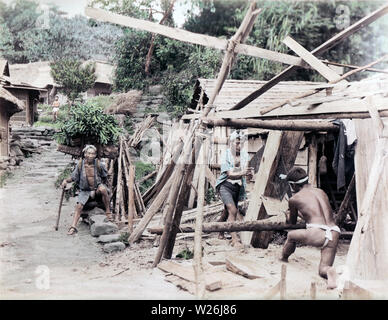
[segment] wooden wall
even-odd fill
[[[349,268],[351,279],[372,280],[381,280],[388,279],[388,231],[387,233],[388,222],[388,137],[383,137],[379,138],[376,123],[371,119],[366,119],[362,120],[355,120],[358,141],[355,156],[356,187],[358,212],[359,217],[349,249],[346,263]],[[388,126],[388,119],[385,117],[384,122],[386,129]]]

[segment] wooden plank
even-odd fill
[[[164,271],[175,275],[181,278],[191,282],[195,283],[195,277],[194,270],[190,264],[185,266],[175,262],[164,260],[157,265],[158,268]],[[212,274],[208,273],[204,275],[205,281],[205,286],[207,290],[212,291],[216,290],[221,288],[222,284],[222,279]]]
[[[315,55],[319,55],[328,50],[340,42],[344,40],[357,31],[362,28],[367,26],[382,16],[388,13],[388,5],[384,5],[370,14],[366,16],[347,28],[325,42],[310,52]],[[271,88],[281,81],[285,79],[295,71],[298,68],[294,66],[291,66],[286,69],[268,81],[262,87],[255,91],[235,105],[231,110],[237,110],[241,109],[254,100],[266,92]]]
[[[266,119],[273,117],[284,117],[291,116],[295,120],[304,115],[309,117],[312,119],[317,119],[316,115],[322,114],[327,118],[335,118],[339,117],[339,114],[346,114],[350,117],[357,113],[363,113],[365,118],[370,118],[369,111],[364,101],[358,98],[350,99],[345,98],[342,100],[325,102],[317,106],[312,107],[312,105],[301,105],[297,107],[285,106],[279,109],[277,109],[263,115],[260,114],[259,110],[251,108],[247,108],[243,110],[233,111],[223,111],[215,113],[212,117],[219,119],[233,119],[256,118]],[[384,97],[376,97],[374,100],[374,104],[381,116],[387,116],[380,111],[388,111],[388,98]],[[190,115],[186,115],[184,119],[189,118]]]
[[[314,69],[320,73],[323,77],[330,81],[335,81],[341,78],[340,76],[330,68],[323,63],[317,58],[297,42],[288,35],[283,41],[284,45],[285,44],[297,54]]]
[[[286,174],[294,165],[298,150],[304,135],[304,133],[300,131],[285,131],[283,134],[277,156],[278,161],[271,178],[267,183],[265,187],[264,195],[274,197],[283,198],[288,189],[288,185],[286,181],[278,179],[280,174]],[[251,243],[253,247],[267,248],[274,232],[254,232],[253,234]],[[259,212],[258,219],[263,219],[267,217],[267,215],[264,207],[262,203],[259,208]]]
[[[244,221],[254,221],[258,219],[259,210],[261,205],[262,201],[260,196],[263,195],[268,181],[271,179],[277,164],[276,162],[277,158],[278,150],[279,149],[283,132],[279,131],[270,131],[266,143],[263,156],[261,160],[259,169],[254,178],[255,182],[247,212],[244,218]],[[252,233],[248,232],[241,232],[241,240],[243,244],[248,245],[251,243],[252,237]]]
[[[215,190],[216,179],[215,177],[208,166],[207,165],[205,169],[206,171],[205,173],[207,181],[211,184],[212,188]]]
[[[373,96],[369,96],[365,98],[365,100],[369,114],[370,114],[371,118],[375,125],[374,127],[377,131],[378,135],[380,138],[383,137],[384,128],[384,124],[382,120],[374,103],[374,101]]]
[[[261,199],[265,209],[268,216],[274,216],[285,213],[288,209],[288,202],[284,197],[282,201],[274,197],[264,196],[262,194]]]
[[[357,197],[357,205],[359,210],[357,224],[353,234],[347,257],[346,264],[348,266],[351,279],[369,280],[373,279],[380,280],[388,279],[388,270],[382,266],[388,265],[388,234],[384,227],[388,222],[388,216],[384,213],[388,211],[388,203],[386,199],[388,192],[388,164],[386,155],[384,155],[388,149],[388,138],[379,138],[372,119],[366,120],[354,120],[358,139],[355,156],[356,191]],[[388,118],[383,119],[385,126],[388,124]]]
[[[257,263],[251,260],[241,258],[237,256],[229,256],[225,258],[226,269],[230,271],[249,279],[265,278],[271,276],[267,271],[263,269],[258,267]]]
[[[144,20],[137,19],[96,8],[86,7],[85,10],[85,15],[99,21],[108,22],[142,30],[161,35],[184,42],[202,45],[208,47],[214,48],[222,50],[227,50],[228,44],[228,40],[218,38],[206,35],[198,34],[181,29],[164,26],[159,24]],[[303,66],[301,59],[293,56],[244,44],[237,44],[234,49],[234,52],[278,62],[288,64]]]

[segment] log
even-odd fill
[[[188,192],[186,191],[190,190],[190,182],[195,167],[195,163],[196,155],[200,149],[201,146],[199,137],[195,139],[194,147],[191,153],[191,159],[190,164],[186,166],[187,168],[183,180],[181,189],[179,195],[175,212],[172,226],[168,241],[165,250],[164,254],[164,258],[170,259],[172,255],[174,246],[175,244],[176,236],[179,230],[184,206],[187,201],[187,196]]]
[[[246,119],[224,119],[206,118],[203,122],[209,127],[220,126],[224,126],[238,128],[262,128],[274,130],[302,131],[322,131],[335,132],[339,130],[338,126],[329,121],[301,120],[268,120]]]
[[[135,167],[132,165],[130,165],[129,170],[127,182],[128,184],[128,211],[127,209],[128,215],[128,230],[131,234],[133,231],[133,219],[138,216],[136,215],[135,202],[134,192],[135,180]]]
[[[269,222],[271,218],[266,219],[253,221],[224,222],[219,222],[203,223],[202,228],[203,233],[220,232],[229,232],[252,231],[279,231],[301,229],[305,229],[305,223],[289,224],[282,222]],[[195,228],[193,224],[182,224],[179,228],[179,232],[184,233],[191,233],[195,231]],[[147,231],[153,234],[162,234],[164,228],[160,227],[153,227],[151,228],[147,228]]]
[[[133,232],[130,236],[128,240],[129,243],[131,244],[140,239],[141,236],[143,232],[153,217],[159,210],[166,198],[169,192],[169,191],[172,181],[173,180],[169,179],[150,206],[140,222],[138,224]]]
[[[165,219],[163,231],[158,250],[153,263],[154,269],[159,263],[161,258],[168,240],[170,230],[172,225],[173,215],[179,191],[183,178],[183,174],[184,166],[183,164],[179,164],[176,169],[173,178],[166,205],[167,207],[166,217]]]

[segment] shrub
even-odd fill
[[[117,120],[111,115],[103,113],[103,108],[94,104],[89,103],[85,104],[77,104],[70,109],[69,116],[65,121],[60,121],[59,127],[60,131],[54,135],[59,144],[70,145],[70,140],[73,138],[77,138],[84,137],[90,140],[95,140],[96,143],[103,144],[116,144],[122,130],[118,125]]]

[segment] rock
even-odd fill
[[[103,235],[99,236],[97,242],[106,243],[116,242],[119,241],[120,237],[120,234],[110,234],[108,235]]]
[[[89,222],[91,225],[95,223],[105,223],[109,222],[106,216],[104,215],[92,215],[94,216],[89,216]]]
[[[114,233],[118,231],[118,227],[114,223],[108,222],[96,222],[91,225],[91,235],[95,237],[102,235],[110,234]]]
[[[88,214],[89,217],[97,215],[104,215],[105,217],[105,211],[102,209],[98,207],[96,207],[91,210],[85,211],[84,209],[84,212]]]
[[[125,244],[121,242],[111,242],[113,243],[109,243],[105,244],[103,248],[104,252],[109,253],[117,251],[121,251],[125,249]]]

